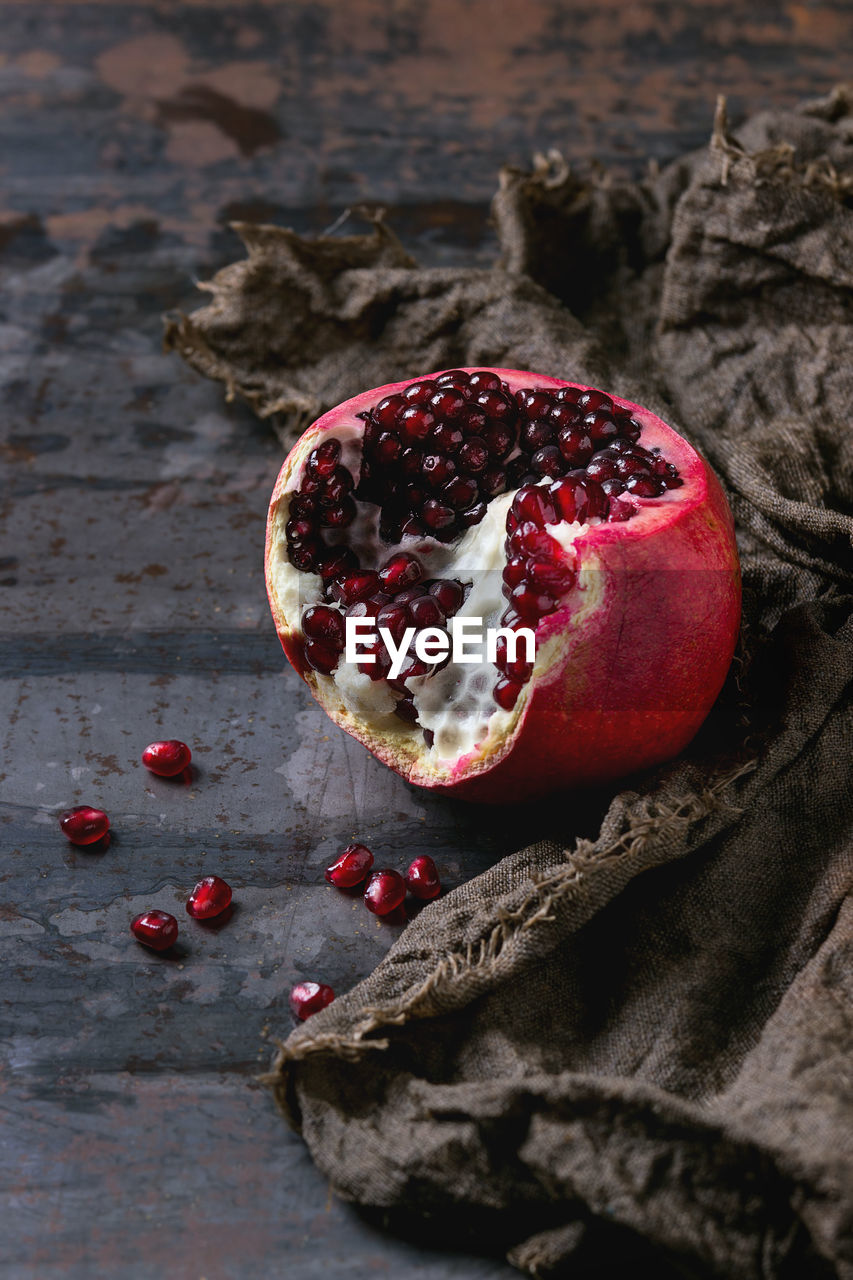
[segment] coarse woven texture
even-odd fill
[[[420,912],[372,975],[292,1034],[280,1051],[272,1078],[279,1098],[337,1192],[409,1230],[421,1222],[432,1244],[463,1222],[532,1276],[554,1276],[657,1258],[658,1274],[741,1277],[853,1277],[853,774],[851,536],[853,509],[853,92],[843,88],[794,112],[759,115],[731,137],[720,105],[710,147],[637,184],[575,177],[558,155],[539,158],[531,172],[504,171],[494,210],[503,256],[492,271],[419,270],[380,222],[368,236],[309,242],[275,228],[243,228],[250,258],[217,276],[210,307],[169,324],[169,341],[195,365],[272,417],[284,436],[331,404],[366,387],[449,365],[499,364],[601,385],[655,408],[701,447],[725,483],[737,522],[745,585],[744,642],[721,700],[696,742],[679,760],[612,796],[596,839],[574,839],[571,797],[555,839],[520,851]]]

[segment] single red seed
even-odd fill
[[[314,639],[322,640],[343,651],[345,635],[344,619],[340,612],[336,609],[321,605],[309,607],[302,616],[302,629],[305,636]]]
[[[462,370],[455,369],[446,371],[436,378],[436,385],[439,387],[451,386],[459,389],[468,387],[469,381],[469,374]]]
[[[339,548],[326,553],[319,562],[319,571],[325,583],[326,582],[358,568],[358,559],[354,551],[350,547]]]
[[[331,986],[314,982],[302,982],[293,986],[290,993],[289,1000],[291,1011],[299,1020],[304,1021],[324,1008],[334,1000],[335,994]]]
[[[563,456],[572,467],[581,467],[592,457],[594,446],[588,433],[579,426],[564,426],[558,434],[558,446]]]
[[[289,518],[285,526],[285,534],[289,543],[301,544],[307,539],[315,537],[317,532],[317,527],[314,519],[306,517]]]
[[[408,611],[411,622],[418,630],[428,627],[438,627],[443,626],[446,620],[446,616],[439,601],[435,596],[429,594],[409,603]]]
[[[357,512],[356,504],[350,496],[346,496],[338,504],[323,504],[321,511],[321,523],[323,527],[334,528],[346,528],[352,523],[356,516]]]
[[[480,502],[473,505],[469,508],[461,512],[458,517],[460,525],[464,528],[469,528],[481,522],[486,514],[487,508],[485,502]],[[674,483],[681,484],[680,480]]]
[[[665,483],[660,478],[637,474],[629,476],[626,485],[627,491],[639,497],[652,497],[659,496]]]
[[[102,810],[85,805],[75,807],[62,813],[59,818],[60,827],[63,833],[71,843],[82,846],[89,845],[101,839],[109,831],[110,823],[108,815]]]
[[[462,583],[456,580],[442,579],[429,584],[429,594],[436,598],[448,617],[453,615],[462,604],[464,597],[464,588]]]
[[[362,600],[366,599],[379,589],[380,583],[379,575],[375,571],[367,570],[345,574],[332,583],[332,593],[345,607]]]
[[[612,414],[614,408],[612,399],[606,394],[594,389],[589,389],[579,395],[577,402],[586,414],[592,411],[605,410],[608,415]]]
[[[536,419],[523,424],[520,433],[520,444],[523,449],[532,452],[552,443],[554,439],[556,430],[554,423],[546,419]]]
[[[524,581],[527,575],[527,560],[522,556],[515,555],[508,559],[502,573],[503,582],[505,583],[509,591],[523,581]]]
[[[516,400],[519,406],[531,420],[541,418],[547,415],[551,409],[554,402],[552,394],[546,391],[530,389],[525,389],[516,393]]]
[[[377,626],[386,629],[391,635],[397,645],[401,642],[407,628],[410,624],[408,610],[405,604],[400,604],[396,601],[382,606],[376,617]]]
[[[329,504],[338,504],[353,490],[353,478],[349,471],[343,466],[337,466],[330,478],[326,480],[323,492],[323,500]]]
[[[435,381],[425,379],[411,384],[404,390],[403,395],[405,399],[408,403],[420,405],[426,403],[431,397],[437,389],[437,385]]]
[[[323,674],[331,674],[337,666],[342,652],[335,646],[325,641],[310,638],[305,641],[304,648],[305,659],[313,669]]]
[[[439,417],[446,420],[455,417],[464,407],[466,403],[465,397],[458,390],[448,386],[444,386],[434,391],[429,400],[430,406]]]
[[[143,765],[150,771],[156,775],[164,777],[172,777],[182,772],[191,763],[191,749],[183,742],[179,740],[166,740],[152,743],[147,746],[143,752],[141,758]]]
[[[313,473],[325,480],[332,476],[341,456],[341,446],[339,441],[333,438],[325,441],[310,452],[307,464],[308,471]]]
[[[500,678],[494,687],[493,694],[495,700],[501,708],[507,711],[512,710],[522,689],[522,685],[512,680]]]
[[[525,584],[521,584],[514,589],[510,598],[510,606],[527,620],[533,621],[554,611],[555,602],[551,596]]]
[[[429,499],[424,503],[422,515],[424,522],[433,530],[445,529],[454,523],[455,515],[453,508],[440,502],[436,499]]]
[[[458,427],[449,422],[440,421],[430,432],[429,442],[439,451],[445,454],[456,454],[462,446],[464,435]]]
[[[459,469],[470,475],[476,475],[483,471],[489,462],[489,452],[485,441],[478,437],[470,437],[462,446],[458,455]]]
[[[516,494],[511,507],[511,511],[519,522],[531,522],[541,528],[555,522],[556,515],[549,488],[541,486],[523,486]]]
[[[186,903],[186,912],[194,918],[203,919],[215,917],[223,913],[231,905],[232,889],[222,878],[212,875],[203,878],[194,887]]]
[[[392,395],[382,399],[373,411],[373,418],[378,426],[387,430],[393,428],[396,422],[398,415],[406,405],[407,402],[402,395]]]
[[[374,447],[374,456],[381,463],[386,466],[390,465],[398,460],[401,456],[403,449],[402,443],[398,437],[390,432],[384,432],[379,438]]]
[[[486,370],[478,370],[469,375],[469,385],[473,391],[480,391],[486,389],[499,389],[501,386],[501,381],[497,374]]]
[[[453,478],[456,472],[456,464],[452,459],[439,454],[426,454],[423,459],[422,470],[425,478],[432,488],[437,488],[445,484]]]
[[[132,920],[130,928],[136,939],[151,949],[158,951],[165,951],[175,943],[178,935],[178,924],[174,915],[155,909],[141,913]]]
[[[387,915],[402,903],[405,896],[406,886],[402,876],[396,870],[384,869],[372,873],[365,889],[364,898],[365,904],[372,913],[380,916]]]
[[[546,445],[535,452],[531,459],[531,471],[540,476],[557,477],[561,475],[565,468],[565,459],[560,449],[555,445]]]
[[[363,882],[373,866],[374,856],[365,845],[354,843],[347,846],[335,861],[325,869],[325,880],[336,887],[346,888],[353,887]]]
[[[393,594],[410,587],[421,580],[423,576],[423,568],[419,560],[415,557],[405,553],[399,553],[389,558],[379,573],[380,582],[386,591]]]
[[[435,415],[428,408],[415,404],[411,404],[406,407],[399,416],[397,427],[402,440],[407,444],[415,444],[426,439],[435,423]]]
[[[573,584],[575,577],[573,570],[565,565],[558,564],[545,560],[531,560],[527,566],[527,579],[532,586],[538,590],[557,596],[562,595]]]
[[[479,493],[477,482],[472,477],[456,476],[442,488],[441,495],[452,506],[457,510],[466,510],[473,504]]]
[[[405,878],[405,883],[408,890],[415,897],[422,900],[430,900],[438,896],[441,890],[441,885],[435,862],[429,855],[423,855],[414,859],[408,868]]]

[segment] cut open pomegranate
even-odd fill
[[[740,581],[731,517],[722,489],[702,457],[658,417],[616,395],[538,375],[498,368],[442,372],[369,391],[331,410],[305,432],[284,463],[272,497],[267,530],[266,577],[272,612],[286,655],[331,717],[409,781],[476,799],[505,801],[617,777],[672,757],[693,737],[720,691],[733,654],[739,621]]]

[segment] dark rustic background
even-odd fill
[[[159,349],[161,312],[195,305],[194,283],[240,252],[229,219],[273,220],[310,233],[326,229],[353,203],[381,202],[408,248],[429,263],[487,262],[493,250],[487,208],[499,165],[549,148],[635,174],[707,139],[715,93],[726,92],[732,115],[820,93],[848,72],[852,25],[848,0],[823,3],[507,0],[152,3],[0,1],[0,373],[6,479],[0,577],[6,603],[0,645],[3,665],[2,1042],[2,1268],[10,1280],[176,1277],[210,1280],[385,1276],[493,1278],[513,1275],[502,1261],[438,1254],[382,1235],[335,1201],[253,1077],[268,1061],[265,1037],[288,1030],[287,991],[297,977],[318,977],[344,989],[371,969],[397,933],[322,883],[328,857],[355,836],[393,864],[430,851],[451,886],[515,846],[530,815],[480,812],[415,793],[329,725],[284,664],[267,613],[261,566],[265,505],[282,458],[271,432]],[[145,954],[126,932],[131,915],[150,905],[183,912],[183,898],[198,876],[214,871],[235,885],[236,912],[224,927],[184,926],[176,955]],[[109,810],[115,834],[107,851],[73,850],[58,833],[56,813],[84,800]],[[190,741],[197,767],[191,786],[152,779],[137,762],[142,746],[159,735]]]

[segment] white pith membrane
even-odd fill
[[[430,766],[445,767],[474,752],[485,758],[507,738],[521,717],[536,680],[542,678],[566,644],[564,634],[537,644],[532,676],[523,686],[514,707],[509,712],[496,704],[492,691],[500,674],[492,662],[456,663],[452,660],[434,673],[406,680],[420,722],[411,725],[394,714],[400,697],[384,679],[375,680],[342,658],[332,675],[311,672],[327,702],[338,700],[343,711],[380,735],[410,743],[420,760]],[[501,618],[508,605],[503,592],[502,571],[506,563],[505,532],[507,514],[518,488],[490,499],[485,517],[453,543],[444,543],[428,536],[408,536],[392,545],[379,538],[380,507],[356,499],[357,514],[352,524],[342,531],[324,530],[327,546],[349,546],[357,553],[362,570],[380,568],[392,555],[402,551],[419,559],[426,579],[452,578],[466,585],[466,598],[453,617],[482,618],[483,653],[488,629],[502,627]],[[321,576],[297,570],[288,560],[283,532],[271,565],[271,582],[283,615],[294,627],[309,606],[338,607],[324,595]],[[600,574],[582,570],[556,606],[563,624],[577,625],[597,603]],[[339,423],[325,438],[336,438],[342,446],[341,463],[349,470],[357,487],[360,476],[363,424]],[[603,521],[593,516],[588,523],[561,522],[544,528],[564,549],[566,567],[576,572],[576,543]],[[295,470],[275,521],[282,532],[289,516],[289,500],[299,489],[303,471]],[[529,626],[535,631],[555,616],[552,612]],[[424,729],[433,735],[431,743],[424,736]],[[548,490],[550,479],[539,481]]]

